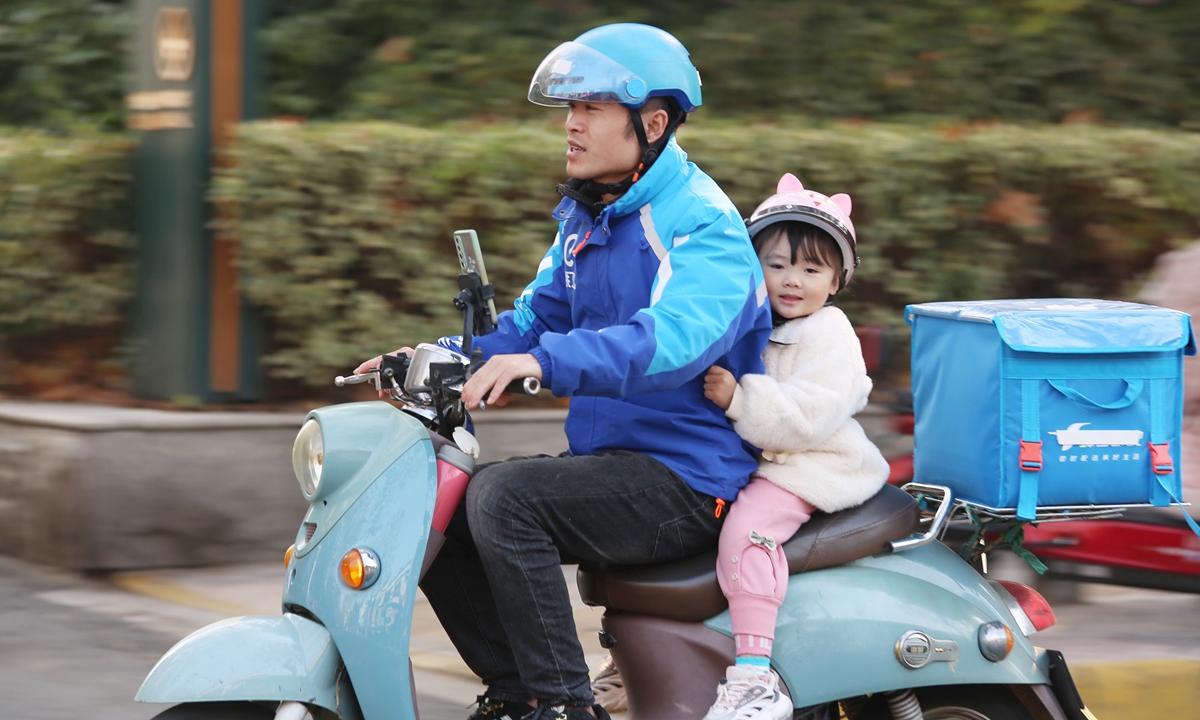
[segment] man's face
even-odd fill
[[[566,171],[570,177],[582,180],[593,180],[603,183],[619,182],[635,170],[641,157],[641,151],[635,135],[630,130],[629,110],[616,103],[571,102],[569,106],[568,116],[565,125],[568,136],[567,164]]]

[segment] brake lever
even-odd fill
[[[343,387],[347,385],[360,384],[365,382],[369,382],[373,383],[377,391],[382,391],[380,372],[377,368],[366,373],[358,374],[353,374],[349,376],[335,376],[334,381],[335,387]],[[394,379],[391,383],[395,384]]]

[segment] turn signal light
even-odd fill
[[[343,581],[352,589],[360,590],[371,586],[377,578],[380,565],[378,557],[374,552],[366,548],[354,548],[343,557],[340,566],[340,573]]]
[[[1000,621],[993,621],[980,626],[978,633],[978,638],[981,654],[987,659],[993,662],[998,662],[1004,659],[1011,651],[1014,645],[1014,637],[1012,631]]]
[[[285,568],[289,566],[295,550],[295,544],[293,543],[285,552],[285,556],[284,560]]]

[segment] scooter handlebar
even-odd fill
[[[516,394],[537,395],[541,388],[541,381],[535,377],[524,377],[526,378],[514,380],[508,384],[505,391],[511,393]]]

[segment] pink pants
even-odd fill
[[[786,594],[788,579],[787,563],[782,546],[811,515],[816,509],[807,502],[761,477],[753,477],[731,506],[720,536],[717,569],[719,583],[728,600],[733,633],[737,635],[752,635],[773,640],[778,609]]]

